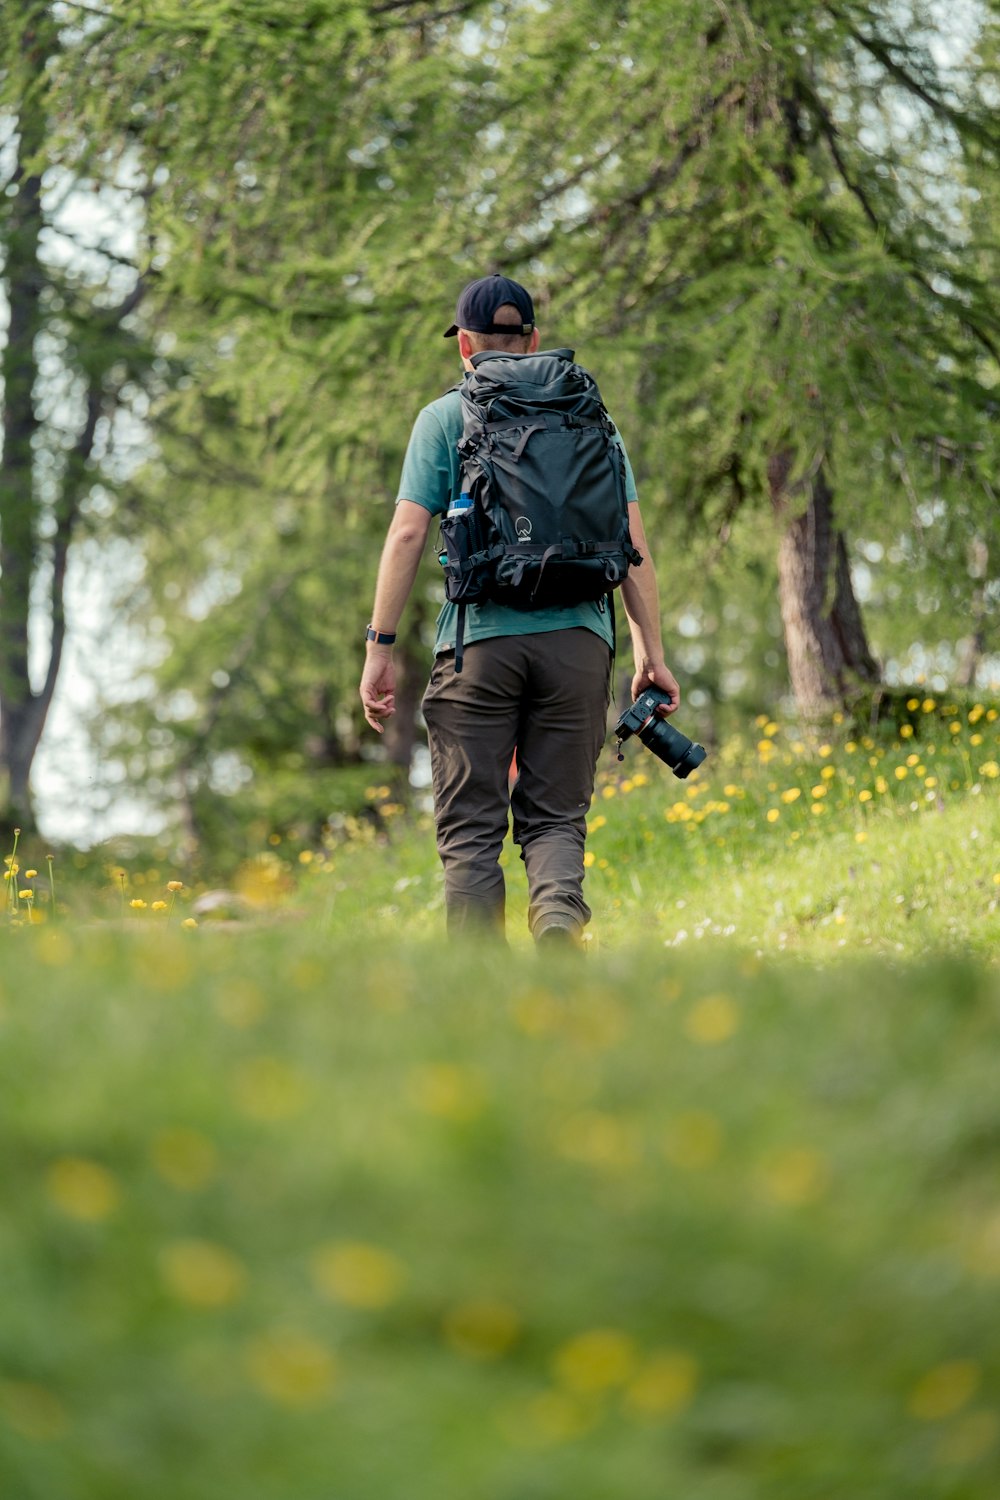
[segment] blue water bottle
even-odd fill
[[[447,512],[447,519],[453,519],[457,518],[467,511],[471,510],[473,503],[471,493],[463,491],[452,503]]]

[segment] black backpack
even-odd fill
[[[629,567],[643,561],[631,541],[628,524],[624,454],[593,377],[573,360],[573,350],[562,349],[526,355],[489,350],[476,353],[460,387],[464,430],[458,446],[463,500],[442,519],[441,535],[446,597],[459,606],[456,671],[461,671],[464,605],[487,600],[525,610],[573,605],[603,597],[624,581]]]

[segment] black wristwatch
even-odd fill
[[[371,623],[366,627],[365,637],[366,641],[382,644],[391,645],[396,641],[396,633],[381,632],[375,629]]]

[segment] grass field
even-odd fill
[[[685,787],[634,743],[620,767],[608,753],[591,817],[593,939],[586,954],[539,961],[523,933],[523,873],[510,861],[510,946],[446,947],[432,836],[373,783],[370,816],[342,822],[320,846],[280,833],[239,875],[259,917],[188,929],[190,871],[131,867],[123,894],[114,867],[67,888],[55,918],[41,900],[26,901],[0,938],[0,1121],[6,1197],[0,1231],[0,1493],[21,1500],[549,1500],[993,1500],[1000,1491],[1000,1242],[997,923],[1000,816],[996,714],[982,706],[899,739],[804,744],[765,721]],[[165,884],[186,879],[172,911]]]

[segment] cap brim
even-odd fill
[[[453,324],[448,330],[446,330],[443,336],[447,338],[457,335],[459,328],[457,324]]]

